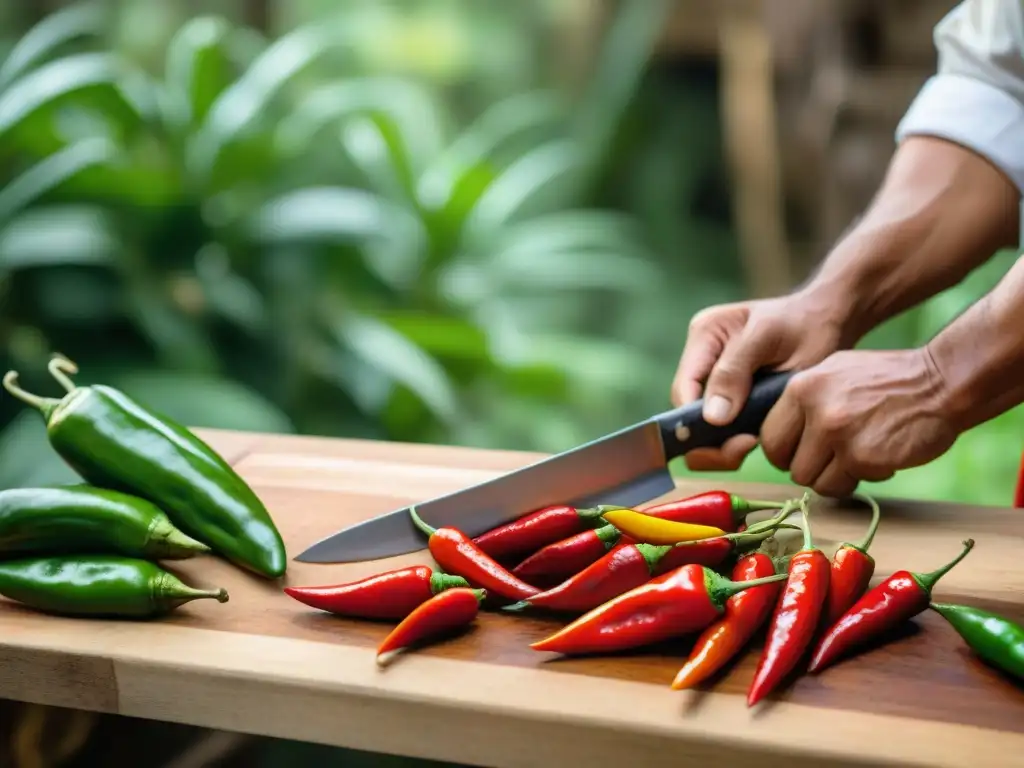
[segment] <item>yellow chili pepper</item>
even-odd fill
[[[668,545],[684,542],[716,537],[725,535],[725,531],[717,527],[666,520],[629,509],[613,509],[605,512],[602,516],[606,522],[638,542],[660,545]]]

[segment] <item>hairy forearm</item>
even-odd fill
[[[972,428],[1001,414],[1024,401],[1024,257],[1020,257],[998,286],[952,322],[929,342],[927,348],[941,382],[943,412],[959,432]]]
[[[902,144],[894,156],[882,186],[863,218],[844,236],[803,291],[823,297],[836,308],[846,343],[852,345],[875,326],[953,285],[1003,247],[1016,245],[1019,225],[1019,192],[1007,177],[980,156],[951,142],[925,137],[913,137]]]

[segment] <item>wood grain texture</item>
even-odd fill
[[[6,602],[0,606],[0,697],[474,764],[495,766],[582,765],[778,765],[805,758],[817,765],[1017,765],[1024,745],[1024,691],[970,656],[953,630],[929,613],[888,642],[815,676],[797,678],[764,707],[747,711],[744,695],[757,661],[758,642],[705,691],[673,692],[667,687],[689,649],[685,640],[631,654],[570,660],[531,651],[527,646],[565,621],[552,617],[484,613],[473,628],[458,637],[407,656],[383,672],[373,664],[373,650],[391,624],[345,620],[307,608],[279,593],[282,585],[251,577],[215,557],[174,564],[171,569],[196,586],[223,585],[232,597],[225,605],[200,600],[159,622],[105,622],[46,617]],[[293,555],[344,525],[520,467],[539,457],[527,453],[203,431],[267,503]],[[885,500],[883,522],[871,551],[878,561],[876,580],[899,568],[930,571],[954,555],[967,535],[978,541],[974,552],[938,584],[936,598],[983,606],[1024,621],[1024,569],[1019,567],[1024,517],[1018,510]],[[411,563],[434,563],[425,551],[383,561],[342,565],[291,564],[284,584],[328,584]],[[813,532],[828,553],[842,540],[861,538],[867,520],[866,507],[816,506]],[[749,496],[782,499],[796,494],[795,488],[729,483],[729,490]],[[683,495],[722,485],[723,481],[683,482],[675,493]]]

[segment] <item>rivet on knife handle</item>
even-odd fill
[[[712,425],[705,421],[702,414],[703,400],[695,401],[679,408],[661,414],[655,417],[662,433],[666,462],[697,448],[718,448],[729,438],[742,434],[758,435],[768,413],[778,400],[795,371],[785,371],[758,375],[748,398],[740,412],[732,422],[722,426]]]

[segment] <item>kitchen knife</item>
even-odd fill
[[[454,526],[471,538],[543,507],[562,503],[586,508],[600,504],[633,507],[672,491],[675,486],[666,464],[696,448],[719,447],[729,438],[741,434],[758,435],[765,417],[781,395],[793,371],[758,375],[743,409],[734,421],[724,426],[711,425],[702,418],[702,399],[663,413],[638,424],[474,486],[414,505],[421,518],[434,527]],[[426,537],[412,524],[408,506],[348,527],[312,545],[294,559],[301,562],[334,563],[366,561],[409,553],[426,548]]]

